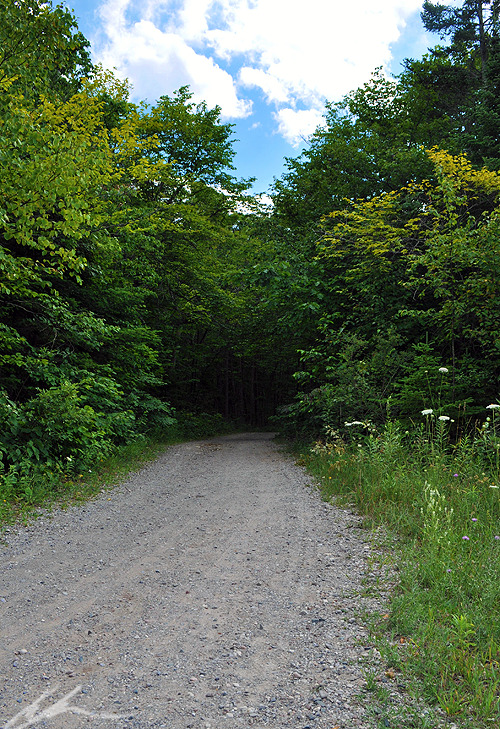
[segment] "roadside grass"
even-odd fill
[[[54,508],[66,508],[72,504],[88,501],[118,483],[129,474],[155,458],[168,446],[185,441],[233,432],[235,428],[233,424],[225,422],[219,415],[179,413],[175,424],[165,430],[152,433],[117,448],[108,456],[93,463],[91,468],[73,474],[60,463],[48,464],[26,462],[26,467],[6,474],[0,474],[0,529],[16,522],[26,523],[37,516],[42,510]]]
[[[394,537],[392,558],[398,581],[386,619],[378,619],[372,630],[387,666],[403,677],[408,690],[437,710],[436,717],[448,717],[454,724],[476,728],[500,726],[500,508],[499,453],[500,443],[495,424],[495,406],[491,406],[491,417],[472,435],[454,444],[448,436],[449,423],[426,412],[424,426],[408,431],[396,422],[390,422],[379,432],[369,423],[356,422],[341,434],[330,429],[325,440],[301,450],[302,463],[316,476],[324,499],[338,498],[352,505],[363,515],[366,527],[384,525]],[[386,719],[390,726],[432,726],[428,716],[422,724],[410,723],[408,716],[405,724]]]

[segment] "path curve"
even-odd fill
[[[362,668],[373,651],[355,612],[367,604],[360,595],[370,549],[354,513],[323,503],[305,472],[279,450],[270,433],[251,433],[175,445],[120,486],[85,505],[42,517],[29,527],[10,529],[1,547],[0,604],[0,728],[17,729],[35,726],[51,729],[224,729],[252,726],[279,729],[352,729],[369,727],[359,695],[364,683]]]

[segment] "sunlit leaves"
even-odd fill
[[[451,372],[449,392],[456,412],[458,400],[469,405],[489,386],[493,396],[497,375],[500,284],[500,245],[499,228],[500,174],[484,169],[476,169],[464,155],[455,156],[435,147],[427,153],[434,167],[434,181],[423,180],[363,201],[346,201],[344,209],[335,211],[324,218],[325,233],[318,246],[318,256],[323,265],[325,304],[318,326],[318,343],[302,353],[303,369],[302,378],[319,385],[328,384],[328,411],[332,417],[350,404],[350,416],[366,413],[367,403],[372,400],[372,417],[381,417],[383,399],[391,400],[391,407],[404,416],[411,415],[407,389],[419,366],[418,353],[423,346],[438,363],[449,363]],[[358,403],[348,383],[350,377],[360,397]],[[418,372],[421,382],[426,382],[423,365]]]
[[[9,78],[16,92],[27,98],[36,98],[38,94],[54,94],[61,98],[68,98],[78,89],[79,79],[90,71],[91,65],[88,50],[89,43],[78,30],[75,19],[69,10],[61,5],[54,7],[49,3],[38,0],[23,0],[17,3],[10,0],[0,0],[0,78]]]
[[[36,273],[61,276],[66,272],[81,273],[86,261],[75,249],[75,242],[91,232],[94,226],[95,190],[106,182],[111,173],[111,160],[106,131],[101,126],[99,104],[81,91],[63,104],[43,99],[34,108],[25,106],[21,97],[15,96],[0,108],[0,133],[6,140],[0,153],[0,198],[2,202],[2,224],[0,232],[3,240],[3,282],[18,287],[22,282],[16,273],[13,258],[7,266],[8,251],[28,275]]]

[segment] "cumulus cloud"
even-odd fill
[[[103,24],[102,42],[95,47],[98,60],[128,77],[140,98],[154,99],[188,83],[196,98],[204,99],[209,106],[220,105],[224,118],[237,120],[252,113],[251,97],[257,90],[272,108],[278,131],[288,140],[296,141],[312,132],[320,121],[325,100],[335,100],[365,82],[376,66],[386,66],[391,60],[391,44],[397,42],[408,18],[421,8],[421,0],[357,0],[355,8],[342,0],[234,0],[104,0],[99,8]]]
[[[296,110],[289,108],[284,108],[273,114],[278,126],[277,130],[292,146],[297,147],[309,136],[310,136],[323,121],[323,109]]]
[[[245,66],[239,71],[239,80],[242,85],[249,87],[255,87],[260,88],[269,102],[282,103],[289,101],[290,93],[290,89],[279,79],[274,76],[270,73],[258,68]]]
[[[145,4],[144,16],[150,19],[130,19],[127,14],[134,4],[128,0],[111,0],[102,6],[100,12],[104,25],[105,41],[96,47],[97,58],[105,67],[116,68],[119,75],[129,79],[138,97],[154,100],[163,94],[168,94],[183,85],[189,85],[196,99],[206,101],[210,108],[219,105],[225,118],[241,118],[251,113],[252,100],[239,98],[236,83],[231,74],[219,66],[212,57],[199,52],[188,44],[175,29],[164,29],[155,22],[153,10],[169,3],[157,3],[155,8],[153,0]]]

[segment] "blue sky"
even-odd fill
[[[346,93],[366,82],[375,68],[380,65],[390,74],[399,73],[401,60],[406,57],[419,57],[439,39],[425,33],[420,20],[421,0],[358,0],[354,3],[337,0],[64,0],[77,18],[80,29],[91,43],[93,59],[132,83],[132,100],[154,103],[161,95],[170,94],[181,86],[189,85],[196,100],[204,100],[209,107],[220,105],[223,120],[234,124],[237,177],[256,177],[255,192],[266,192],[274,178],[282,175],[284,158],[297,156],[307,138],[321,122],[325,101],[337,101]]]

